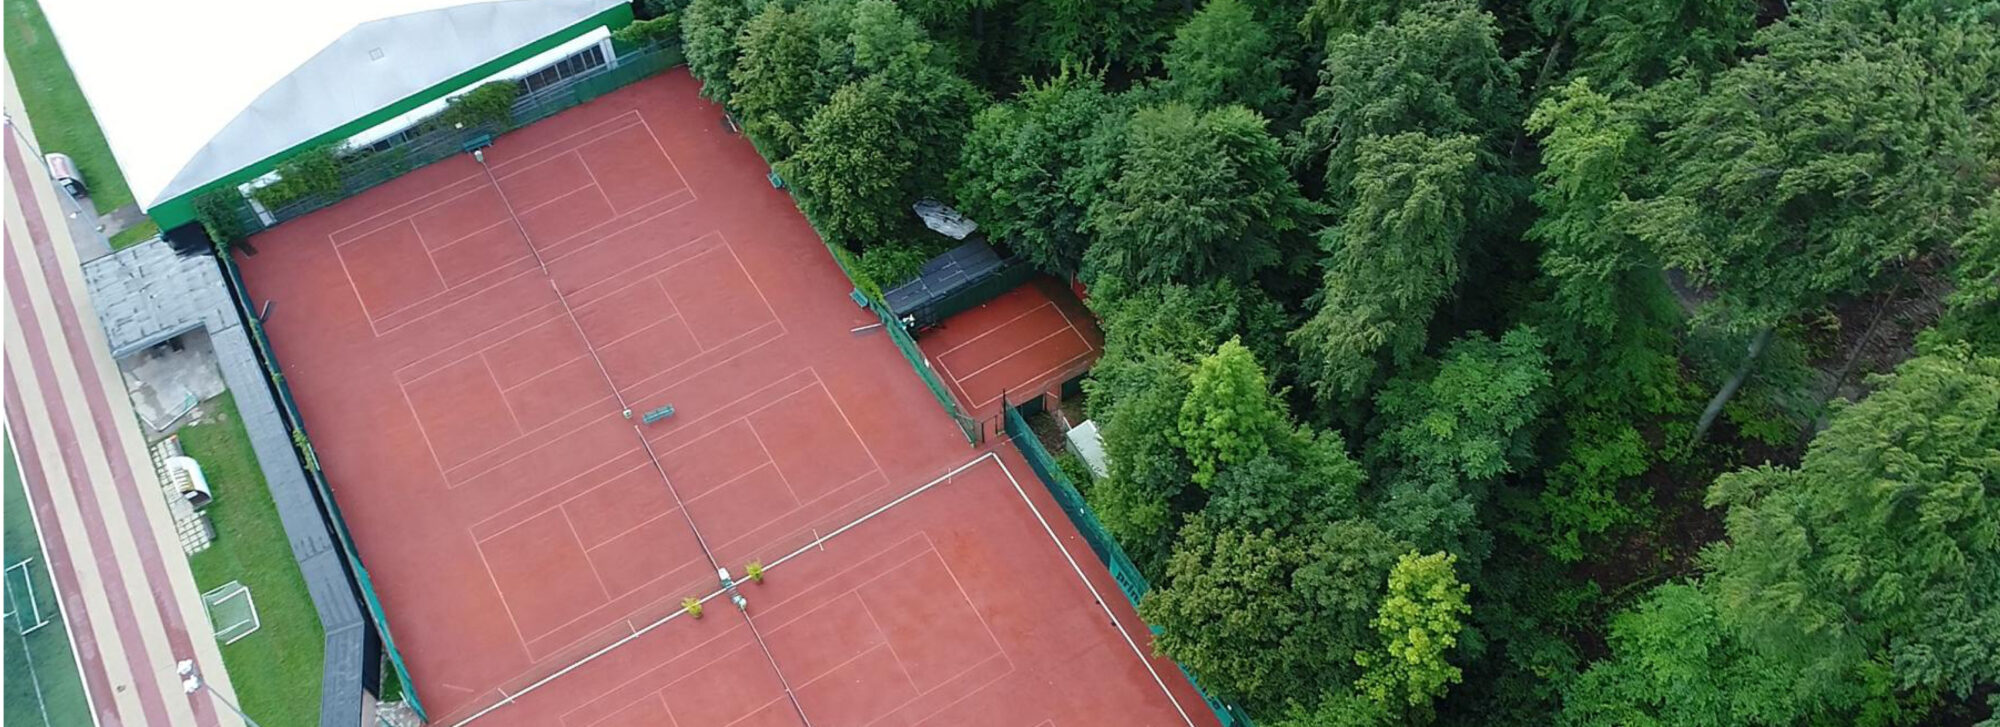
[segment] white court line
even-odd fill
[[[1029,315],[1037,312],[1044,307],[1053,307],[1053,302],[1046,302],[1041,305],[1023,312],[984,331],[938,354],[940,358],[950,354],[1000,330]]]
[[[65,638],[70,647],[71,660],[80,675],[85,673],[81,650],[77,644],[76,630],[70,624],[71,609],[64,604],[60,585],[57,579],[54,566],[49,559],[46,545],[43,541],[45,530],[33,503],[27,499],[27,487],[23,478],[23,495],[36,536],[34,540],[34,551],[45,566],[58,617],[56,621],[61,624]],[[97,715],[97,702],[109,695],[93,695],[87,679],[79,679],[90,715]],[[9,443],[20,441],[12,431],[12,423],[0,419],[0,432]],[[20,463],[17,455],[13,469],[20,475]],[[66,563],[64,567],[73,568],[73,564]],[[23,645],[26,650],[26,640],[23,634]]]
[[[1144,651],[1139,648],[1098,590],[1085,573],[1015,477],[997,455],[988,451],[987,456],[993,457],[1016,491],[1040,523],[1051,540],[1063,554],[1077,576],[1089,590],[1105,615],[1110,619],[1115,629],[1128,645],[1181,716],[1188,727],[1193,727],[1195,723],[1163,680]]]
[[[463,727],[527,695],[668,623],[684,614],[685,610],[675,610],[590,654],[512,693],[506,693],[502,700],[486,707],[455,723],[451,727]],[[949,471],[935,479],[818,538],[765,566],[767,571],[819,546],[825,542],[950,479],[989,459],[998,462],[998,456],[990,451]],[[705,604],[723,594],[723,590],[719,588],[698,600]]]
[[[1070,358],[1029,378],[1027,382],[1030,386],[1054,373],[1068,369],[1078,362],[1086,359],[1096,352],[1086,345],[1086,351]],[[1006,395],[1007,389],[1003,388],[1001,394],[987,399],[971,408],[980,409],[995,402]]]
[[[989,460],[997,465],[1083,583],[1124,641],[1143,665],[1189,727],[1195,724],[1142,649],[1137,645],[1096,587],[998,454],[988,451],[905,494],[767,564],[766,572],[819,547],[824,543],[941,484],[949,481],[976,466]],[[455,723],[451,727],[463,727],[529,694],[631,642],[681,616],[685,611],[676,610],[515,692],[505,694],[504,698]],[[722,595],[720,588],[699,599],[703,604]]]

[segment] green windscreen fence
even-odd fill
[[[867,308],[873,312],[895,346],[970,443],[975,445],[984,441],[985,427],[977,420],[966,414],[955,398],[934,371],[928,359],[919,347],[903,322],[897,318],[872,295],[865,295]],[[857,290],[862,289],[845,251],[828,242],[829,253]]]
[[[1141,599],[1150,588],[1150,584],[1108,531],[1095,516],[1081,494],[1033,432],[1017,408],[1003,401],[1005,433],[1071,522],[1111,574],[1130,603],[1136,609]],[[1209,693],[1194,675],[1181,666],[1182,672],[1202,695],[1208,706],[1224,727],[1252,727],[1252,722],[1242,709]]]
[[[414,684],[390,630],[386,615],[374,588],[371,575],[362,562],[348,526],[320,468],[291,391],[249,298],[247,288],[236,265],[227,252],[219,255],[240,314],[248,329],[257,355],[265,366],[265,374],[280,405],[280,414],[285,421],[322,509],[322,513],[333,534],[351,571],[390,664],[404,685]],[[421,717],[428,719],[414,689],[405,689],[404,697],[411,708]]]
[[[677,46],[662,46],[617,55],[611,63],[594,68],[515,99],[507,123],[486,123],[457,128],[436,126],[412,133],[405,140],[384,150],[344,153],[339,164],[340,190],[336,193],[307,195],[259,215],[248,200],[233,194],[225,201],[232,207],[240,229],[251,233],[314,212],[437,161],[465,152],[472,143],[497,136],[539,121],[681,64],[683,56]]]

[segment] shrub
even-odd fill
[[[896,287],[917,277],[923,265],[931,256],[924,250],[915,246],[893,243],[882,243],[863,251],[859,257],[856,273],[866,277],[885,291]]]
[[[228,246],[246,236],[243,221],[244,207],[241,196],[233,187],[223,186],[201,194],[193,200],[195,215],[219,250],[226,250]]]
[[[682,600],[683,609],[692,617],[696,619],[702,618],[703,606],[699,599],[692,597],[687,597]]]
[[[250,196],[269,210],[276,210],[298,200],[310,197],[336,197],[342,190],[342,162],[338,155],[339,146],[330,144],[309,148],[278,164],[275,171],[280,177],[277,181],[251,191]]]
[[[1095,475],[1081,457],[1072,452],[1063,452],[1053,457],[1058,468],[1072,483],[1079,490],[1086,493],[1095,479]]]
[[[486,125],[494,125],[504,128],[512,126],[512,106],[518,98],[520,91],[519,87],[514,81],[498,80],[484,83],[468,92],[448,98],[446,109],[434,118],[434,123],[445,128],[476,127]]]
[[[625,47],[649,47],[679,44],[681,32],[678,14],[670,13],[647,20],[636,21],[614,32],[611,37],[615,43]]]
[[[764,574],[764,565],[759,561],[751,561],[745,567],[745,572],[747,577],[754,582],[762,583]]]

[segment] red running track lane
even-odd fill
[[[254,299],[276,302],[267,329],[433,722],[541,725],[604,700],[641,674],[702,674],[678,690],[658,685],[651,700],[680,724],[718,724],[720,714],[798,723],[779,678],[789,681],[806,709],[846,709],[810,695],[811,647],[835,655],[856,645],[797,635],[812,619],[772,618],[768,661],[743,617],[718,600],[705,620],[679,620],[634,636],[716,585],[698,537],[733,571],[752,560],[771,562],[964,461],[969,453],[954,427],[881,334],[851,332],[873,318],[847,302],[848,283],[786,195],[769,187],[754,149],[716,123],[721,110],[697,97],[695,81],[677,69],[504,137],[485,154],[493,179],[467,156],[446,160],[252,239],[258,254],[238,257]],[[1150,673],[1128,647],[1122,664],[1096,675],[1053,661],[1061,682],[1104,691]],[[1157,686],[1121,696],[1137,714],[1172,703]],[[652,426],[637,421],[646,411],[671,403],[677,415]],[[953,604],[941,595],[903,604],[918,612]],[[1011,587],[1028,588],[1074,575],[1052,570]],[[995,550],[1050,547],[1041,540],[986,543]],[[630,704],[635,720],[658,715],[643,699]],[[1068,606],[1092,606],[1071,587]]]
[[[1091,314],[1064,285],[1052,278],[1039,277],[980,306],[954,316],[919,335],[918,344],[969,415],[983,419],[999,412],[1003,395],[1015,403],[1053,391],[1061,383],[1089,370],[1103,350],[1103,337]]]
[[[133,467],[132,448],[142,446],[112,398],[102,373],[109,355],[79,302],[88,300],[70,287],[82,278],[55,246],[70,242],[51,228],[38,195],[53,195],[43,171],[29,166],[17,134],[9,130],[4,141],[7,178],[27,239],[6,235],[4,263],[10,323],[20,328],[6,360],[6,408],[9,430],[20,454],[24,482],[46,537],[51,573],[76,644],[82,673],[98,720],[111,725],[133,717],[150,724],[222,724],[211,700],[168,691],[174,662],[184,658],[199,658],[212,672],[220,672],[212,651],[196,652],[194,638],[211,638],[205,627],[192,637],[179,600],[197,598],[191,577],[175,578],[169,563],[142,499],[157,491],[156,483],[142,484]],[[73,505],[83,526],[79,542],[64,531],[59,502]],[[93,621],[89,601],[100,599],[109,606],[110,618]],[[128,689],[137,693],[137,714],[124,712],[126,697],[113,695]],[[44,405],[31,413],[24,400],[24,386]],[[71,558],[72,544],[94,554],[88,563]],[[78,571],[88,569],[99,589],[92,591]],[[48,475],[57,464],[67,476],[63,483]],[[33,296],[29,275],[45,296]],[[130,538],[130,549],[118,548],[119,538]],[[89,419],[88,431],[80,431],[78,418]],[[119,504],[113,511],[101,489]],[[134,592],[150,596],[144,602],[132,598]]]

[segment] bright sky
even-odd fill
[[[356,25],[379,18],[463,4],[454,0],[339,0],[316,2],[277,2],[261,0],[42,0],[42,7],[137,199],[147,206],[202,146],[268,88]]]

